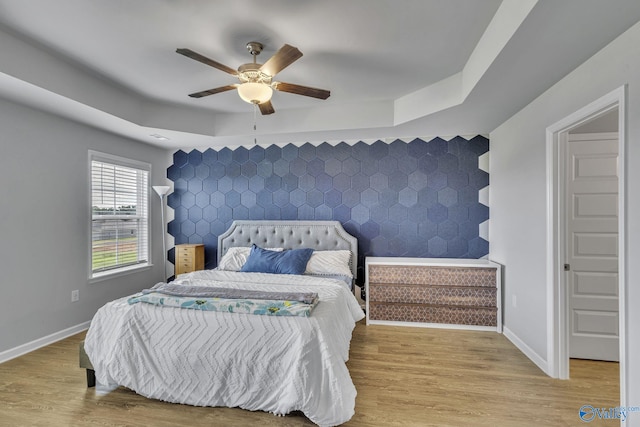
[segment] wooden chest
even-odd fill
[[[180,244],[175,246],[175,274],[176,276],[180,274],[187,273],[204,269],[204,244]]]

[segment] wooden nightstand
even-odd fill
[[[180,244],[175,246],[175,274],[176,276],[180,274],[187,273],[204,269],[204,244]]]

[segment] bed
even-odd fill
[[[113,301],[100,308],[93,319],[85,340],[84,349],[95,372],[95,378],[100,389],[110,390],[122,385],[144,396],[170,402],[202,406],[221,406],[266,411],[279,415],[301,410],[311,421],[322,426],[339,425],[349,420],[354,413],[356,391],[346,366],[353,327],[364,315],[351,290],[356,271],[357,241],[336,221],[236,221],[218,240],[218,268],[181,275],[170,285],[192,289],[223,289],[228,292],[263,293],[270,295],[290,294],[312,296],[306,314],[285,314],[277,308],[269,307],[256,315],[255,304],[248,309],[236,301],[210,311],[169,307],[143,303],[131,303],[130,299],[144,297],[143,293]],[[241,253],[248,257],[242,268],[248,267],[260,251],[276,259],[303,252],[311,255],[303,274],[277,274],[252,271],[220,270]],[[326,255],[342,254],[350,250],[346,273],[342,267],[333,272],[330,264],[316,262]],[[279,301],[279,308],[290,309],[290,301]],[[251,304],[265,302],[252,299]]]

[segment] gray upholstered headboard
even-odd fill
[[[286,249],[309,248],[316,250],[350,250],[352,253],[350,266],[355,280],[357,273],[357,263],[358,257],[357,238],[347,233],[338,221],[283,221],[267,220],[263,221],[245,220],[235,220],[229,229],[218,237],[218,251],[217,258],[218,264],[222,257],[230,247],[247,247],[253,244],[263,248],[272,248],[281,247]]]

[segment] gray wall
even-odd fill
[[[164,150],[109,134],[51,115],[0,99],[0,127],[1,131],[0,156],[0,235],[2,239],[0,258],[0,270],[2,274],[0,306],[0,353],[18,346],[91,320],[97,309],[108,301],[134,292],[162,279],[159,197],[151,198],[152,227],[154,240],[152,250],[154,266],[149,270],[95,283],[88,283],[88,242],[89,238],[88,177],[88,150],[90,149],[144,161],[152,164],[151,184],[164,184],[169,154]],[[79,290],[80,302],[71,303],[71,292],[74,288]]]
[[[627,275],[627,374],[626,379],[627,403],[637,405],[640,399],[640,336],[634,328],[640,323],[640,285],[640,208],[640,49],[640,22],[591,58],[491,133],[491,163],[490,172],[492,181],[490,197],[491,213],[491,258],[505,265],[505,284],[504,325],[543,360],[547,360],[547,309],[546,290],[547,264],[546,220],[547,201],[545,129],[621,86],[627,84],[627,167],[625,177],[627,185],[627,251],[626,255]],[[518,302],[517,309],[511,306],[514,294]]]

